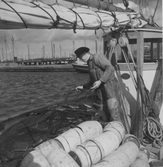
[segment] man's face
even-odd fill
[[[86,53],[82,55],[81,58],[82,61],[87,62],[90,56],[90,54],[88,53]]]

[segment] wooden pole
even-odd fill
[[[73,40],[73,53],[75,50],[75,42]]]
[[[53,58],[55,58],[55,44],[53,44]]]
[[[30,48],[28,43],[28,60],[32,59],[31,58],[30,53]]]
[[[145,114],[144,116],[143,111],[145,112],[145,107],[146,107],[144,103],[143,104],[143,99],[144,97],[142,95],[142,91],[144,91],[143,84],[141,78],[142,75],[143,77],[143,70],[144,54],[144,35],[142,31],[138,32],[137,33],[137,111],[135,115],[133,131],[134,135],[139,138],[139,139],[142,144],[143,140],[143,129],[142,129],[144,122],[145,118]]]
[[[51,41],[51,46],[52,58],[54,58],[54,54],[53,45],[53,41]]]
[[[4,61],[4,54],[3,43],[2,46],[2,61]]]
[[[59,58],[62,58],[62,48],[60,44],[60,54]]]
[[[43,57],[41,58],[45,59],[45,47],[44,44],[42,49],[43,53]]]
[[[13,57],[12,58],[14,62],[15,53],[15,49],[14,38],[12,36],[12,55]]]
[[[143,32],[141,31],[137,33],[137,65],[139,74],[143,76],[143,70],[144,56],[144,43]]]
[[[8,61],[8,57],[7,48],[7,43],[6,36],[4,40],[5,42],[5,49],[6,57],[6,61]]]
[[[89,7],[91,7],[104,10],[109,11],[113,11],[124,12],[125,10],[121,8],[117,7],[116,6],[112,4],[112,0],[110,3],[109,0],[63,0],[66,1],[71,2],[75,4],[76,2],[76,4],[85,5]]]

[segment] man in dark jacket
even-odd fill
[[[99,110],[101,110],[101,114],[104,120],[104,116],[102,113],[103,110],[105,114],[105,121],[121,121],[121,113],[120,104],[118,100],[118,90],[119,92],[118,82],[115,76],[114,72],[114,68],[111,64],[109,60],[102,54],[96,54],[94,55],[89,52],[89,48],[85,47],[80,47],[74,52],[78,58],[80,58],[82,61],[87,62],[89,70],[90,79],[88,83],[87,83],[82,86],[79,86],[75,89],[79,90],[84,89],[88,89],[95,90],[97,97],[95,103],[95,105],[99,106]]]

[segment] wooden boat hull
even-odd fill
[[[73,63],[72,65],[75,70],[79,72],[88,72],[88,65],[83,64]]]

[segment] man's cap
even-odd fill
[[[75,53],[77,57],[79,57],[83,54],[89,52],[89,48],[85,47],[81,47],[74,51],[74,53]]]

